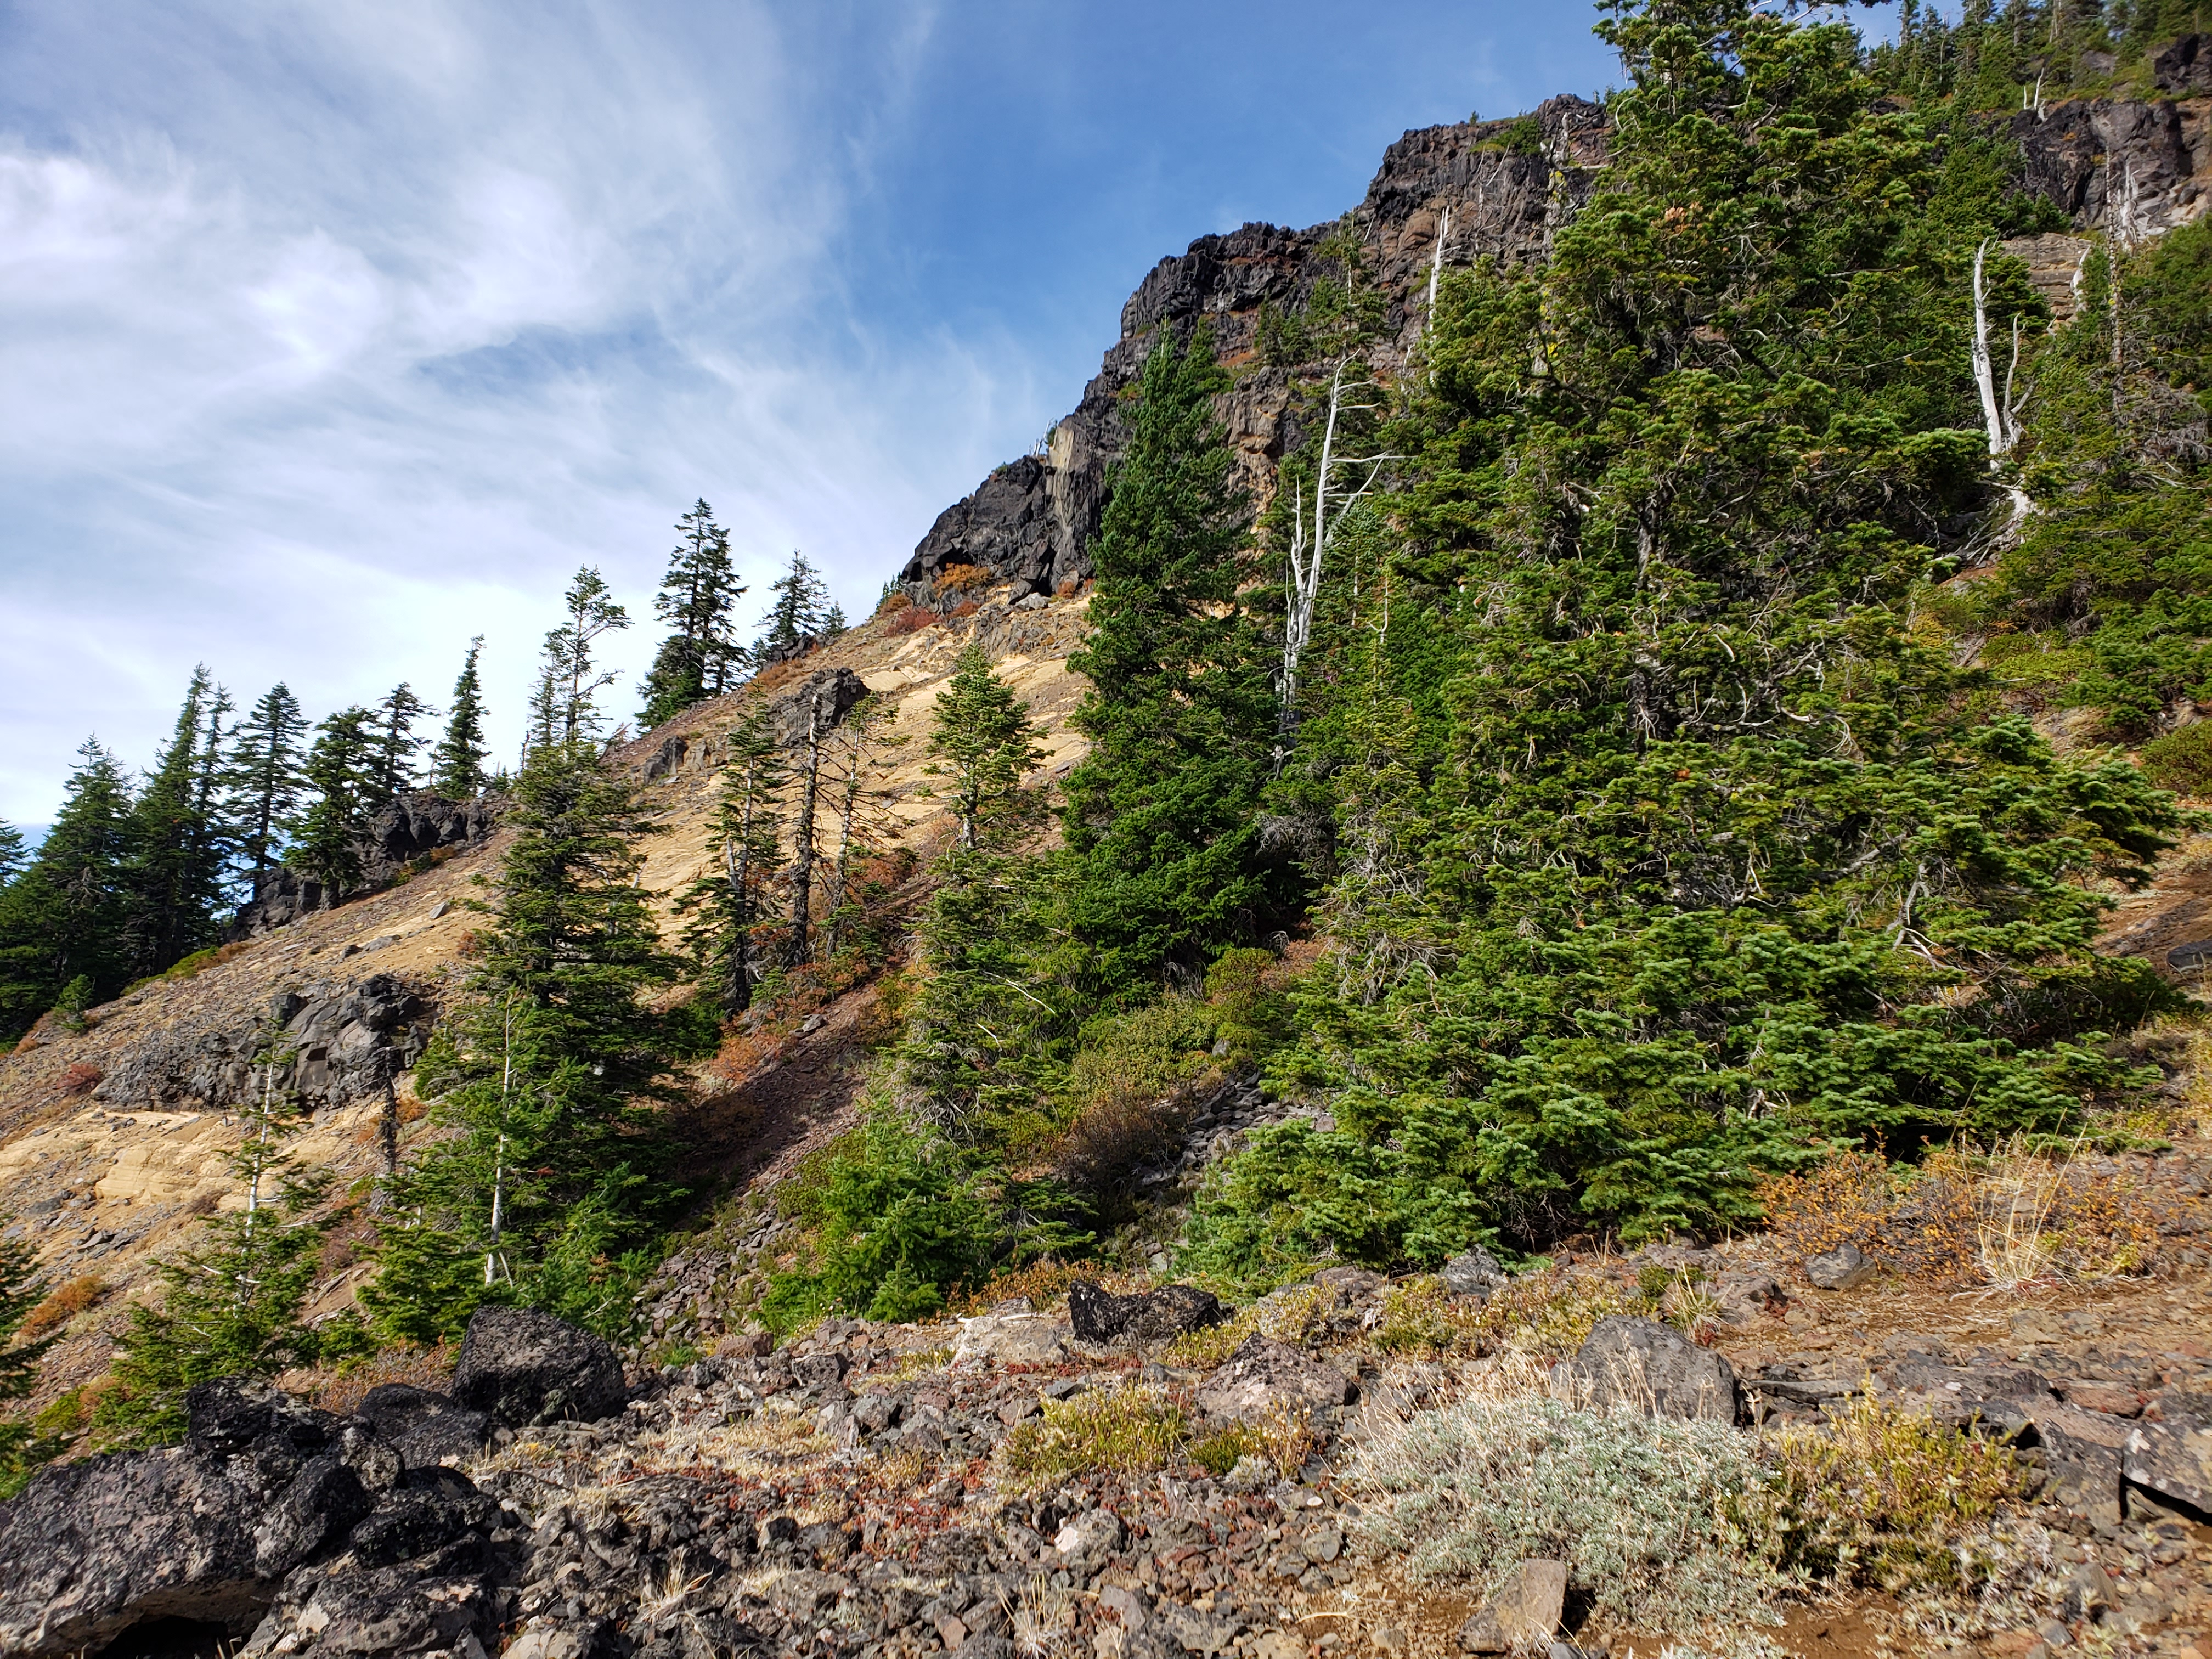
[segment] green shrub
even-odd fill
[[[2145,743],[2141,752],[2145,773],[2159,786],[2191,797],[2212,796],[2212,721],[2197,721]]]
[[[1073,1208],[1067,1194],[1050,1182],[1019,1182],[880,1111],[831,1148],[811,1174],[797,1213],[816,1229],[808,1267],[776,1275],[762,1305],[763,1318],[772,1328],[785,1332],[836,1310],[880,1321],[913,1321],[941,1310],[948,1290],[963,1282],[981,1282],[999,1266],[1084,1247],[1091,1237],[1060,1219]]]
[[[1033,1487],[1096,1469],[1109,1468],[1124,1474],[1166,1468],[1182,1449],[1188,1422],[1182,1410],[1162,1391],[1141,1386],[1091,1391],[1044,1405],[1042,1418],[1018,1425],[1000,1445],[1000,1462],[1017,1487]]]
[[[1977,1526],[2021,1490],[2020,1468],[2010,1450],[1863,1397],[1825,1426],[1785,1430],[1776,1448],[1779,1481],[1759,1495],[1748,1512],[1784,1565],[1847,1584],[1870,1586],[1894,1593],[1966,1588],[1978,1573],[1972,1550],[1960,1548]]]

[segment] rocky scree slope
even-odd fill
[[[338,1414],[228,1382],[198,1390],[185,1446],[51,1469],[0,1514],[0,1643],[7,1650],[281,1654],[512,1654],[532,1659],[747,1654],[1216,1656],[1493,1652],[1564,1640],[1579,1655],[1694,1639],[1704,1651],[1743,1645],[1757,1629],[1656,1630],[1602,1612],[1608,1577],[1669,1570],[1581,1548],[1540,1465],[1503,1471],[1527,1492],[1525,1523],[1547,1552],[1439,1578],[1412,1575],[1391,1532],[1402,1494],[1369,1478],[1370,1448],[1419,1440],[1456,1413],[1551,1401],[1628,1423],[1700,1422],[1753,1448],[1869,1401],[2008,1446],[2024,1474],[2018,1501],[1950,1541],[1985,1565],[1969,1590],[1819,1604],[1766,1634],[1787,1651],[2181,1654],[2212,1625],[2212,1306],[2199,1246],[2212,1144],[2196,1143],[2130,1170],[2186,1221],[2147,1279],[1966,1300],[1848,1262],[1788,1259],[1769,1238],[1566,1261],[1517,1279],[1479,1253],[1402,1281],[1336,1267],[1236,1310],[1187,1285],[1120,1295],[1078,1279],[1063,1298],[1012,1299],[961,1320],[914,1327],[832,1320],[786,1346],[736,1335],[709,1358],[624,1373],[605,1345],[542,1315],[490,1309],[473,1322],[446,1389],[378,1388]],[[1702,1341],[1626,1304],[1653,1272],[1706,1286]],[[1473,1338],[1428,1358],[1402,1338],[1408,1316],[1455,1323]],[[1817,1635],[1842,1626],[1861,1639],[1846,1650]]]
[[[293,1055],[279,1079],[313,1113],[293,1150],[304,1164],[337,1171],[340,1196],[381,1172],[385,1115],[397,1116],[403,1158],[433,1131],[410,1071],[465,962],[484,890],[505,848],[492,801],[457,805],[416,796],[384,827],[408,856],[379,865],[389,885],[345,902],[258,927],[191,976],[155,979],[87,1013],[81,1031],[46,1019],[0,1061],[0,1215],[16,1237],[33,1237],[50,1285],[94,1278],[102,1288],[96,1304],[70,1320],[43,1374],[41,1401],[101,1375],[131,1297],[153,1287],[152,1260],[185,1242],[200,1215],[242,1202],[223,1160],[238,1141],[234,1105],[262,1080],[248,1062],[271,1032]],[[925,854],[942,833],[939,804],[922,795],[923,733],[960,648],[980,642],[1036,714],[1048,775],[1064,775],[1082,749],[1066,720],[1082,690],[1065,663],[1080,637],[1083,599],[1018,605],[1010,584],[971,593],[976,610],[917,629],[891,613],[610,752],[639,776],[664,831],[648,840],[643,880],[666,912],[703,866],[728,727],[757,702],[787,718],[819,679],[845,708],[866,691],[890,703],[890,735],[905,737],[880,780],[905,842]],[[849,1125],[871,994],[865,990],[825,1006],[812,1029],[759,1032],[752,1060],[738,1073],[704,1070],[684,1129],[702,1175],[770,1184],[810,1150]],[[335,1238],[310,1311],[325,1317],[348,1305],[368,1265],[352,1258],[353,1227]]]

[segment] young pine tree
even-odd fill
[[[536,1305],[604,1331],[618,1331],[659,1222],[684,1192],[666,1179],[671,1150],[654,1108],[672,1095],[669,1069],[693,1029],[684,1015],[658,1012],[647,999],[677,977],[681,964],[660,946],[648,893],[638,884],[639,839],[653,827],[637,809],[630,783],[603,769],[589,741],[541,745],[513,784],[507,823],[517,832],[495,881],[495,916],[462,995],[421,1069],[443,1092],[435,1111],[447,1134],[387,1182],[379,1277],[362,1298],[385,1329],[424,1341],[454,1334],[487,1301]]]
[[[45,1297],[48,1286],[38,1272],[38,1253],[30,1240],[0,1238],[0,1407],[28,1398],[37,1385],[40,1364],[60,1335],[59,1330],[25,1343],[14,1340],[30,1314]],[[39,1432],[32,1423],[13,1416],[0,1417],[0,1502],[15,1496],[42,1465],[58,1454],[63,1446]]]
[[[1017,857],[1014,846],[1036,820],[1042,796],[1021,786],[1041,761],[1027,708],[995,673],[979,647],[964,650],[933,714],[925,773],[942,781],[933,787],[955,813],[957,833],[940,864],[941,882],[921,928],[926,979],[901,1057],[902,1097],[911,1115],[960,1144],[989,1141],[1007,1115],[1032,1109],[1040,1094],[1040,1044],[1030,1038],[1040,1020],[1055,1017],[1024,985],[1036,977],[1033,957],[1041,938],[1035,861]]]
[[[1262,850],[1258,826],[1261,793],[1270,778],[1277,715],[1265,646],[1239,595],[1249,514],[1212,399],[1228,382],[1213,359],[1210,331],[1201,325],[1182,346],[1163,337],[1146,361],[1128,449],[1115,468],[1094,553],[1097,571],[1088,641],[1071,661],[1093,684],[1074,720],[1093,747],[1066,782],[1063,879],[1068,925],[1084,958],[1077,972],[1092,990],[1109,995],[1146,995],[1171,966],[1195,971],[1222,948],[1251,936],[1297,895],[1290,872]]]
[[[245,1191],[242,1207],[213,1215],[202,1224],[198,1239],[177,1256],[157,1266],[162,1284],[158,1301],[134,1307],[112,1369],[115,1389],[103,1395],[94,1416],[94,1437],[111,1448],[167,1443],[180,1437],[185,1425],[183,1395],[197,1383],[230,1376],[264,1376],[318,1358],[323,1345],[301,1316],[331,1220],[318,1214],[333,1178],[328,1170],[305,1171],[284,1150],[305,1119],[301,1108],[278,1080],[294,1058],[272,1030],[264,1033],[255,1056],[249,1097],[239,1108],[242,1143],[228,1161],[234,1178]]]
[[[471,799],[483,790],[487,779],[483,766],[489,751],[485,741],[479,659],[484,636],[473,637],[453,688],[451,708],[444,733],[432,752],[431,788],[444,798],[457,801]]]
[[[436,713],[403,682],[386,696],[375,709],[365,798],[366,809],[372,813],[395,800],[398,794],[416,787],[414,754],[425,742],[412,732],[415,720]]]
[[[374,712],[356,706],[331,714],[317,726],[319,735],[303,769],[303,777],[315,797],[299,820],[295,842],[286,854],[287,861],[322,886],[325,908],[335,905],[360,883],[363,872],[362,851],[368,828],[377,741]]]
[[[763,928],[772,924],[769,884],[781,860],[781,802],[790,775],[764,714],[757,711],[729,732],[720,781],[720,799],[710,834],[709,850],[720,867],[703,875],[687,890],[680,906],[691,917],[684,939],[702,981],[712,988],[726,1013],[734,1015],[748,1008],[761,975]]]
[[[732,633],[731,615],[735,601],[747,591],[737,580],[726,531],[713,521],[712,511],[702,498],[678,522],[680,541],[672,553],[654,607],[670,630],[641,688],[645,703],[639,718],[642,729],[655,727],[697,702],[722,694],[732,685],[746,654]]]
[[[95,1004],[114,995],[125,983],[129,963],[124,937],[133,897],[131,879],[136,824],[129,785],[113,757],[94,739],[79,748],[79,764],[68,781],[65,800],[44,842],[22,872],[0,892],[0,1036],[15,1039],[59,1000],[65,988],[81,981],[83,1001]]]
[[[296,698],[281,681],[253,705],[231,733],[231,749],[223,779],[228,798],[226,815],[233,828],[238,857],[249,884],[277,865],[307,787],[301,770],[304,740],[311,728]]]

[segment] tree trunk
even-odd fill
[[[812,876],[815,860],[814,816],[819,778],[820,748],[819,687],[810,695],[808,704],[807,755],[793,838],[793,892],[788,965],[796,969],[809,958]]]

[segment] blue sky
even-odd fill
[[[95,732],[132,765],[149,762],[197,659],[246,702],[283,678],[316,715],[406,680],[441,703],[470,636],[481,631],[500,748],[511,748],[530,664],[568,574],[597,562],[641,621],[617,652],[629,686],[653,646],[649,599],[684,507],[709,499],[759,586],[793,547],[823,565],[848,611],[863,613],[935,515],[1067,410],[1116,332],[1120,303],[1158,257],[1251,218],[1304,226],[1350,207],[1402,130],[1601,88],[1613,68],[1582,6],[1477,3],[835,3],[375,0],[0,0],[0,819],[47,820],[77,743]]]

